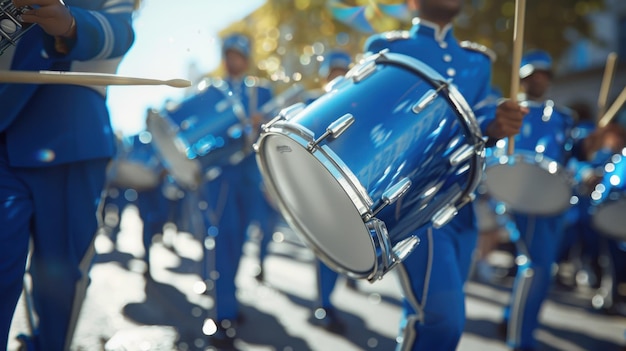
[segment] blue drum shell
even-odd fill
[[[384,192],[404,178],[408,178],[412,184],[407,192],[395,203],[385,208],[375,216],[386,224],[391,243],[395,244],[415,234],[416,230],[431,224],[433,215],[448,205],[458,205],[461,198],[473,191],[482,170],[482,139],[476,135],[476,124],[473,114],[469,116],[460,111],[446,88],[439,91],[435,100],[417,113],[412,110],[416,103],[445,83],[443,79],[435,81],[431,71],[419,61],[413,60],[407,63],[390,61],[377,63],[375,72],[361,80],[346,79],[334,85],[332,90],[323,95],[294,116],[269,128],[269,135],[274,130],[305,129],[317,138],[323,134],[331,123],[346,114],[354,115],[355,121],[340,137],[324,139],[318,147],[328,147],[358,181],[369,199],[370,205],[382,198]],[[457,152],[468,147],[476,152],[459,164],[452,165],[451,159]],[[304,191],[324,191],[324,189],[297,189]],[[326,209],[333,204],[319,204]],[[467,121],[472,121],[474,129],[467,125]],[[352,233],[338,233],[349,237]]]
[[[244,151],[247,145],[246,130],[240,117],[244,109],[232,98],[227,97],[224,92],[210,84],[206,89],[187,99],[175,110],[167,112],[167,116],[180,128],[176,136],[187,146],[186,151],[188,159],[197,159],[204,169],[211,167],[228,165],[233,163],[233,155]]]

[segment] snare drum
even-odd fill
[[[590,213],[592,217],[592,223],[593,227],[603,234],[619,240],[626,240],[626,159],[626,151],[622,151],[622,154],[617,154],[613,155],[610,161],[604,167],[605,173],[603,179],[595,188],[591,195],[591,204]]]
[[[197,188],[201,171],[206,171],[211,168],[237,164],[248,154],[252,152],[247,135],[251,130],[245,114],[244,106],[232,95],[223,79],[208,79],[200,83],[200,92],[185,100],[176,108],[170,111],[165,111],[160,114],[153,112],[148,117],[147,123],[148,129],[154,136],[154,142],[158,152],[162,155],[165,165],[179,184],[187,188]]]
[[[134,136],[121,140],[118,144],[118,150],[117,155],[114,160],[110,163],[107,174],[109,183],[114,186],[122,188],[130,188],[137,191],[141,191],[153,189],[160,185],[161,175],[163,167],[153,148],[150,132],[142,132]]]
[[[480,131],[472,111],[458,91],[436,72],[420,61],[404,55],[388,53],[380,53],[369,57],[349,71],[345,76],[330,83],[326,93],[309,105],[297,104],[282,110],[279,116],[265,125],[255,146],[257,161],[269,191],[287,222],[331,269],[356,278],[379,279],[410,253],[418,243],[415,230],[431,225],[441,227],[455,216],[459,208],[469,202],[483,170],[484,145]]]
[[[554,103],[549,100],[542,104],[527,102],[521,103],[531,110],[524,120],[521,132],[515,138],[515,150],[512,156],[507,154],[508,142],[504,139],[498,141],[495,147],[487,150],[487,166],[485,171],[484,182],[488,193],[496,199],[505,203],[511,211],[533,215],[554,215],[563,212],[569,208],[574,184],[573,176],[569,170],[564,166],[567,158],[567,150],[571,147],[569,136],[572,121],[568,115],[560,112],[555,108]]]

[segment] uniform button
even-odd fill
[[[440,43],[439,41],[439,46],[444,49],[447,48],[448,44],[446,42],[442,41]]]
[[[453,77],[455,76],[456,72],[454,68],[448,68],[447,71],[446,70],[448,76]]]
[[[41,51],[41,57],[47,59],[49,58],[49,56],[47,52],[43,49]]]
[[[448,54],[445,54],[443,57],[444,62],[451,62],[452,60],[452,56]]]

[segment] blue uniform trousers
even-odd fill
[[[237,189],[239,182],[240,172],[234,167],[225,167],[219,177],[203,185],[203,199],[207,201],[208,208],[205,212],[207,234],[215,240],[215,248],[205,249],[205,263],[208,269],[209,278],[215,281],[214,294],[216,309],[216,317],[218,321],[225,319],[235,319],[238,313],[238,304],[235,294],[236,290],[235,278],[239,265],[244,239],[244,224],[237,207]]]
[[[156,233],[162,233],[164,226],[170,219],[175,202],[169,199],[164,196],[162,186],[160,185],[155,188],[138,192],[137,205],[143,225],[143,244],[145,252],[144,260],[149,264],[150,260],[149,253],[153,238]]]
[[[239,305],[236,298],[236,287],[235,280],[243,250],[243,245],[246,239],[246,230],[251,221],[258,220],[262,227],[268,216],[269,206],[261,191],[261,178],[254,157],[251,155],[235,166],[227,166],[222,169],[222,174],[216,179],[206,183],[203,190],[204,197],[208,203],[208,209],[205,213],[208,235],[215,238],[215,250],[206,253],[210,270],[215,272],[218,277],[215,281],[216,319],[220,321],[226,319],[231,320],[236,319],[239,313]]]
[[[434,351],[438,350],[455,351],[465,324],[465,298],[463,286],[467,279],[477,239],[477,232],[475,218],[472,206],[468,205],[460,210],[458,215],[448,224],[439,229],[421,230],[418,235],[421,241],[414,251],[397,267],[403,290],[403,317],[400,325],[402,340],[397,349],[410,351],[425,350]]]
[[[34,281],[32,295],[35,309],[40,319],[38,344],[48,350],[63,350],[72,314],[72,308],[75,298],[82,299],[82,292],[75,290],[79,280],[88,279],[87,271],[93,257],[92,242],[98,227],[97,209],[105,182],[105,171],[108,160],[102,159],[38,168],[13,168],[8,166],[6,147],[3,137],[0,146],[0,201],[3,205],[0,209],[0,242],[12,244],[0,246],[0,327],[3,333],[0,337],[0,345],[7,345],[9,328],[17,302],[23,286],[23,280],[31,235],[33,240],[33,251],[30,272]],[[78,269],[82,261],[82,269]]]
[[[323,263],[319,260],[316,260],[317,266],[318,297],[317,303],[316,307],[320,307],[326,309],[333,308],[330,298],[336,284],[339,274],[328,267]]]
[[[564,234],[565,215],[561,214],[554,216],[532,216],[517,214],[513,216],[520,236],[516,244],[519,254],[526,255],[528,259],[520,262],[514,283],[510,305],[505,311],[505,320],[508,320],[507,343],[510,347],[531,348],[536,346],[533,334],[539,323],[540,308],[548,294],[552,280],[552,267],[556,260],[561,247]]]

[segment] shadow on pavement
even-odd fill
[[[395,340],[388,337],[368,328],[363,319],[353,314],[340,309],[336,309],[336,315],[340,321],[344,323],[346,327],[346,331],[340,336],[362,350],[381,351],[385,351],[394,350],[396,346]],[[286,297],[294,303],[309,308],[313,311],[311,301],[288,293],[282,292]],[[310,317],[309,320],[310,323],[314,318]],[[312,325],[313,329],[316,327]]]
[[[145,301],[137,303],[129,303],[123,307],[123,314],[128,318],[139,324],[148,325],[158,325],[171,326],[178,330],[179,336],[178,343],[184,343],[187,345],[193,345],[196,339],[203,337],[201,331],[205,316],[204,309],[200,306],[191,303],[187,300],[186,296],[173,286],[148,279],[145,287],[146,297]]]
[[[243,346],[240,344],[259,346],[272,346],[272,349],[279,350],[310,350],[311,348],[304,339],[290,335],[277,318],[273,315],[262,312],[250,306],[241,304],[240,307],[241,311],[245,317],[245,321],[237,328],[237,339],[234,345]],[[246,349],[244,346],[239,348]]]
[[[624,347],[610,341],[595,338],[591,335],[570,330],[566,330],[545,325],[541,325],[540,329],[550,334],[550,339],[554,339],[554,345],[539,341],[536,351],[564,351],[563,346],[558,345],[564,342],[570,345],[573,344],[581,349],[589,351],[623,351]],[[465,326],[464,333],[473,334],[485,339],[505,341],[506,337],[499,333],[499,324],[492,321],[479,319],[467,319]]]

